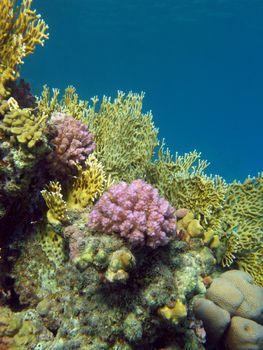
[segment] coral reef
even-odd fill
[[[134,245],[145,245],[154,248],[167,244],[175,234],[176,226],[175,221],[174,210],[166,200],[160,197],[157,190],[142,180],[134,180],[130,185],[124,182],[118,184],[111,187],[99,200],[91,212],[89,222],[89,226],[93,229],[107,233],[119,233],[121,237],[125,237],[128,241]]]
[[[173,157],[162,142],[156,158],[153,151],[159,143],[151,112],[142,113],[143,93],[139,94],[119,92],[114,100],[104,96],[100,103],[97,97],[91,98],[91,103],[80,100],[74,88],[69,86],[60,100],[58,88],[51,91],[45,86],[39,99],[31,95],[29,85],[22,80],[18,83],[19,67],[24,57],[33,52],[36,44],[42,44],[47,37],[47,25],[31,8],[31,0],[21,0],[21,6],[15,8],[15,0],[3,0],[0,4],[0,284],[0,349],[27,350],[162,350],[229,350],[262,349],[263,339],[262,239],[263,175],[247,179],[243,184],[236,182],[228,184],[219,176],[209,176],[205,173],[208,163],[195,151]],[[234,266],[247,271],[233,270],[225,272],[225,268]]]

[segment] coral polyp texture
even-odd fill
[[[76,170],[76,164],[84,165],[85,161],[95,148],[95,144],[93,140],[93,136],[89,131],[87,126],[80,121],[64,113],[57,112],[52,115],[50,119],[50,123],[52,130],[56,136],[50,140],[55,150],[48,154],[47,160],[50,172],[54,177],[62,177],[74,173]]]
[[[170,205],[168,201],[160,197],[158,190],[153,187],[142,180],[138,179],[129,184],[125,182],[120,183],[111,187],[99,200],[95,205],[90,215],[89,222],[89,227],[93,229],[107,233],[116,233],[125,238],[134,245],[145,245],[154,248],[165,245],[169,242],[171,238],[175,236],[176,228],[176,220],[174,214],[174,208]]]

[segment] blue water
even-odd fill
[[[35,94],[40,94],[43,84],[63,90],[69,85],[74,85],[81,99],[88,99],[95,95],[115,96],[118,90],[140,92],[146,92],[144,111],[152,109],[155,125],[160,128],[159,137],[165,138],[167,146],[174,152],[184,153],[196,149],[202,153],[203,157],[211,162],[208,172],[221,175],[229,181],[234,179],[243,180],[248,174],[254,175],[263,170],[263,69],[263,0],[86,0],[48,0],[33,2],[33,5],[49,25],[50,38],[44,48],[38,48],[35,54],[25,59],[25,64],[22,70],[23,77],[31,83]]]

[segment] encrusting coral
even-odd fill
[[[130,185],[124,182],[114,185],[105,193],[102,196],[96,204],[90,214],[89,223],[90,228],[107,233],[118,233],[134,245],[146,245],[155,248],[167,244],[171,238],[175,236],[176,230],[176,219],[174,213],[174,208],[165,199],[160,197],[158,191],[141,179],[133,181]]]
[[[44,45],[44,40],[48,38],[48,34],[46,32],[48,27],[40,16],[35,11],[31,10],[31,6],[32,0],[23,0],[20,8],[14,9],[15,5],[15,0],[1,0],[0,5],[0,96],[4,97],[8,94],[5,88],[5,83],[9,80],[15,80],[18,78],[19,74],[17,69],[19,65],[23,64],[23,58],[28,55],[34,52],[36,44]]]
[[[70,116],[64,113],[56,112],[50,117],[49,124],[51,129],[51,133],[55,133],[55,137],[52,138],[50,142],[54,149],[46,157],[50,174],[57,178],[64,178],[68,175],[76,173],[76,164],[83,166],[85,161],[95,148],[95,144],[93,141],[93,136],[89,131],[86,125]]]

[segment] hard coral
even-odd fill
[[[15,80],[18,76],[17,66],[23,63],[23,58],[28,55],[34,52],[35,45],[39,44],[43,46],[44,40],[48,38],[48,34],[46,32],[48,27],[36,12],[31,10],[31,6],[32,0],[23,0],[20,8],[14,9],[15,5],[15,0],[1,0],[0,5],[0,95],[4,96],[7,95],[4,85],[7,80]]]
[[[53,126],[57,135],[51,140],[51,144],[54,146],[54,150],[46,157],[48,162],[51,175],[53,175],[58,178],[71,174],[76,170],[75,166],[77,163],[83,165],[89,154],[93,152],[95,148],[95,144],[93,141],[93,136],[89,131],[86,125],[70,116],[64,113],[56,113],[51,116],[50,123],[52,128]]]
[[[176,220],[174,214],[174,209],[167,200],[159,196],[158,190],[153,187],[142,180],[138,179],[133,181],[129,186],[125,181],[111,187],[108,192],[104,193],[95,206],[90,215],[90,219],[89,226],[93,229],[107,233],[111,233],[115,232],[126,238],[131,243],[135,245],[146,245],[154,248],[165,245],[169,242],[170,238],[174,236],[176,231]]]

